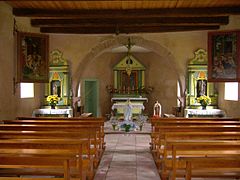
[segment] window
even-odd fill
[[[181,105],[181,103],[179,99],[181,96],[180,82],[178,80],[177,83],[177,106],[180,107]]]
[[[23,98],[33,98],[34,96],[34,84],[32,83],[20,83],[20,97]]]
[[[224,99],[227,100],[238,101],[238,82],[228,82],[226,83],[225,84],[225,95]]]
[[[78,86],[77,97],[81,97],[81,84],[80,82]]]

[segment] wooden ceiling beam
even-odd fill
[[[37,18],[46,17],[65,18],[69,17],[82,18],[84,19],[89,18],[111,18],[109,17],[116,18],[142,18],[146,17],[150,18],[157,17],[181,17],[188,16],[194,17],[199,16],[217,16],[236,15],[240,14],[240,6],[233,7],[224,7],[190,8],[172,8],[150,9],[140,9],[118,10],[65,10],[43,9],[33,9],[17,8],[13,8],[13,13],[15,16],[32,17],[39,17]]]
[[[197,26],[163,26],[147,27],[145,26],[140,28],[136,27],[123,27],[119,26],[113,27],[106,27],[104,26],[96,28],[82,27],[77,27],[73,28],[69,27],[43,27],[39,30],[43,33],[51,33],[70,34],[118,34],[141,33],[150,33],[169,32],[187,31],[206,30],[214,30],[219,29],[219,26],[199,26],[195,25]]]
[[[149,26],[170,25],[194,25],[192,24],[199,25],[225,25],[229,23],[229,18],[226,16],[220,16],[218,17],[184,17],[178,18],[180,17],[150,18],[135,19],[131,18],[126,19],[124,18],[119,19],[121,18],[114,19],[110,18],[100,19],[67,19],[32,19],[31,21],[31,25],[37,27],[72,27],[97,26],[102,25],[106,26],[121,25],[142,26]]]

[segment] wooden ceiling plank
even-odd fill
[[[193,17],[200,16],[206,16],[235,15],[240,14],[240,6],[237,6],[233,7],[224,7],[202,8],[173,8],[151,9],[142,9],[120,10],[58,10],[36,9],[19,9],[13,8],[13,13],[15,16],[32,17],[67,17],[90,18],[95,18],[99,17],[104,18],[110,17],[114,18],[119,17],[131,18],[136,17],[138,18],[145,17],[151,18],[156,17],[180,17],[189,16]]]
[[[144,27],[140,28],[132,27],[121,27],[113,28],[115,27],[109,28],[110,27],[92,28],[74,28],[58,27],[54,27],[48,28],[50,27],[44,27],[40,28],[40,31],[43,33],[52,33],[71,34],[114,34],[119,33],[123,34],[128,33],[150,33],[169,32],[188,31],[208,30],[214,30],[219,29],[219,26],[160,26],[156,27]]]
[[[137,25],[141,26],[142,25],[148,26],[161,25],[190,25],[194,24],[201,25],[225,25],[229,23],[229,18],[226,16],[220,16],[216,18],[214,17],[186,17],[178,18],[174,17],[158,18],[147,18],[137,19],[129,18],[127,19],[123,18],[111,19],[107,18],[103,19],[32,19],[31,21],[31,25],[35,27],[52,27],[56,26],[59,27],[63,26],[67,27],[72,26],[86,26],[103,25],[107,26],[116,25],[116,24],[121,25],[128,24],[137,26]]]

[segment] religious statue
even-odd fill
[[[197,97],[204,96],[202,95],[207,95],[207,80],[197,80]]]
[[[127,121],[131,121],[132,117],[132,108],[133,108],[131,103],[129,98],[126,103],[126,105],[124,109],[124,120]]]
[[[161,117],[161,105],[157,100],[156,103],[154,105],[154,112],[153,116],[156,117]]]

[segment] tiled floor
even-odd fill
[[[106,134],[105,138],[106,144],[106,149],[103,156],[101,161],[97,172],[95,176],[95,180],[159,180],[160,178],[151,154],[149,148],[150,136],[147,134],[133,134],[129,133],[127,134]]]

